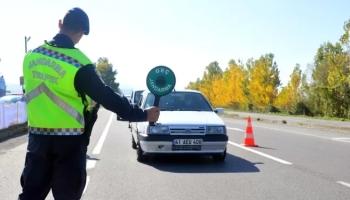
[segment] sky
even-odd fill
[[[336,42],[343,32],[344,22],[350,18],[350,1],[342,0],[210,0],[97,0],[62,0],[58,1],[36,0],[0,0],[0,24],[1,28],[0,43],[0,74],[4,75],[7,84],[19,84],[19,77],[22,73],[22,63],[24,55],[24,36],[30,36],[27,49],[33,49],[42,44],[44,40],[50,40],[59,31],[58,22],[70,8],[79,7],[86,11],[90,19],[90,35],[84,36],[76,47],[82,50],[95,63],[99,57],[107,57],[118,73],[116,78],[122,89],[137,89],[146,87],[146,77],[149,70],[158,65],[164,65],[170,67],[176,74],[176,89],[183,89],[190,82],[202,77],[205,67],[215,60],[224,71],[231,59],[246,61],[250,58],[259,58],[262,54],[273,53],[279,69],[282,84],[286,85],[296,63],[299,63],[305,72],[307,65],[312,63],[317,50],[325,41]]]

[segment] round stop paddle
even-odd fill
[[[150,70],[147,76],[146,81],[147,86],[150,91],[155,97],[154,106],[159,106],[159,103],[161,96],[164,96],[170,93],[171,93],[175,86],[176,82],[176,78],[174,72],[169,68],[165,66],[157,66]],[[150,125],[154,125],[154,123],[150,123]]]

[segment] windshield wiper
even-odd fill
[[[159,110],[163,111],[178,111],[178,109],[172,108],[164,108]]]
[[[159,110],[164,111],[196,111],[200,112],[203,111],[207,111],[209,110],[202,109],[198,109],[186,108],[188,109],[184,108],[162,108]]]

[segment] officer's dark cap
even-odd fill
[[[83,31],[85,35],[88,35],[89,33],[89,19],[87,14],[81,9],[77,7],[70,9],[64,17],[63,20],[63,26],[68,29],[75,31]]]

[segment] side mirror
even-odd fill
[[[218,114],[223,114],[224,112],[224,108],[216,108],[215,107],[214,112]]]

